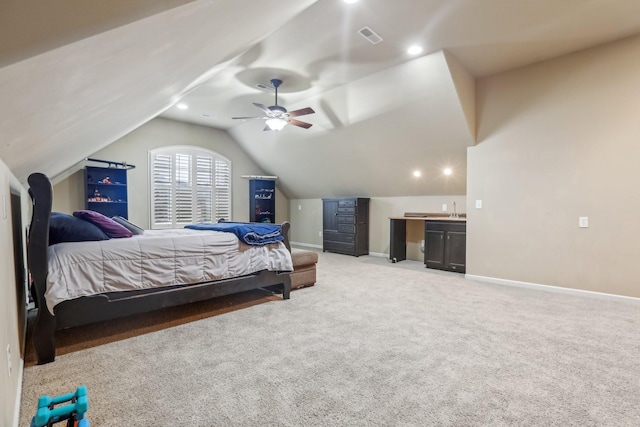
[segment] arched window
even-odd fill
[[[149,154],[149,177],[151,201],[151,228],[177,228],[189,224],[201,222],[216,222],[219,218],[231,219],[231,161],[213,151],[191,146],[173,146],[151,150]]]

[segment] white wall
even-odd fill
[[[640,211],[640,63],[640,36],[480,80],[476,83],[478,145],[468,150],[468,202],[467,273],[472,275],[640,297],[640,226],[637,219]],[[581,215],[589,218],[589,228],[578,228],[578,219]],[[481,210],[471,209],[480,198],[484,202]]]
[[[19,292],[17,287],[26,285],[17,283],[14,264],[14,254],[10,191],[18,192],[22,199],[21,203],[23,231],[28,225],[27,215],[29,203],[29,196],[3,162],[0,159],[0,254],[0,291],[2,295],[0,299],[0,351],[0,425],[5,426],[17,425],[23,364],[22,347],[24,341],[26,300],[17,301],[20,295],[24,298],[26,294],[23,287]],[[9,360],[12,367],[10,375],[8,368]],[[26,266],[26,260],[23,254],[23,259]],[[23,253],[25,244],[23,239]]]

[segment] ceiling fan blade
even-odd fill
[[[232,117],[232,119],[241,119],[245,120],[250,119],[268,119],[269,117],[252,116],[250,117]]]
[[[289,117],[294,117],[311,114],[315,113],[315,112],[312,108],[308,107],[306,108],[300,109],[292,111],[288,113]]]
[[[262,104],[258,103],[253,103],[253,105],[254,105],[262,111],[269,117],[273,117],[273,113],[269,108]]]
[[[289,124],[307,129],[311,127],[312,125],[313,124],[308,123],[293,119],[290,119],[288,120]]]

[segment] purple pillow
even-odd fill
[[[111,238],[128,238],[133,236],[131,231],[109,218],[98,212],[89,210],[79,210],[74,212],[73,211],[73,216],[90,222],[99,227],[105,234]]]

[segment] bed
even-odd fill
[[[28,179],[33,204],[32,217],[28,233],[27,256],[31,280],[31,293],[37,308],[37,314],[33,328],[33,343],[39,365],[55,360],[55,331],[91,323],[98,322],[259,288],[266,288],[281,294],[283,299],[289,299],[291,287],[290,274],[292,267],[288,237],[289,222],[280,225],[281,241],[261,246],[248,246],[239,241],[235,235],[219,231],[195,230],[146,231],[143,235],[100,241],[49,243],[53,193],[52,184],[46,175],[34,172]],[[172,258],[157,248],[171,247],[175,252]],[[92,264],[98,265],[98,273],[88,267]],[[175,260],[173,265],[167,265],[167,259]],[[199,258],[205,265],[197,264]]]

